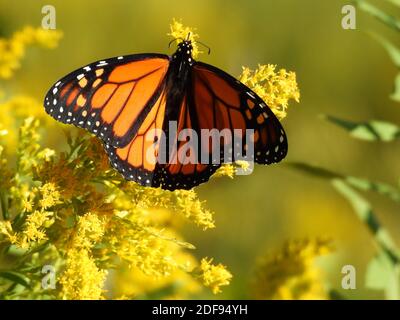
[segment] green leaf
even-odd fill
[[[395,5],[400,6],[400,0],[386,0],[389,2]]]
[[[391,42],[385,38],[376,33],[372,32],[367,33],[382,45],[385,50],[386,50],[396,67],[400,68],[400,49]]]
[[[395,79],[394,84],[394,91],[391,95],[390,98],[395,101],[398,102],[400,102],[400,73],[398,73]]]
[[[338,178],[342,178],[343,176],[339,174],[329,170],[323,168],[300,162],[287,162],[289,163],[284,163],[288,166],[300,171],[302,171],[307,174],[315,176],[320,178],[329,179]]]
[[[394,17],[386,13],[380,9],[363,0],[355,0],[355,3],[360,9],[374,17],[396,31],[400,31],[400,22]]]
[[[367,141],[376,141],[389,142],[400,138],[400,127],[392,123],[382,121],[374,120],[367,122],[353,122],[345,120],[335,117],[327,115],[323,117],[333,123],[349,131],[350,135],[355,138]]]
[[[365,277],[365,286],[368,288],[378,290],[384,290],[386,295],[386,299],[399,299],[399,294],[398,290],[399,286],[399,280],[397,269],[389,257],[383,252],[379,252],[368,264]]]
[[[15,283],[19,284],[27,288],[30,288],[30,279],[28,278],[24,275],[15,271],[0,271],[0,277],[11,281]]]
[[[309,175],[314,176],[318,178],[329,179],[340,178],[342,179],[351,186],[359,190],[366,191],[374,192],[384,196],[386,196],[393,200],[393,201],[400,202],[400,187],[393,186],[385,183],[380,182],[376,182],[370,181],[366,179],[350,176],[346,176],[323,168],[304,163],[298,162],[289,162],[285,164],[290,167],[303,172]]]
[[[339,179],[333,179],[332,183],[335,189],[341,194],[349,201],[360,220],[366,224],[370,231],[373,235],[377,243],[380,247],[390,258],[394,263],[400,263],[400,254],[394,242],[387,231],[380,224],[375,213],[373,211],[370,203],[352,188],[343,180]]]
[[[379,182],[373,182],[366,179],[359,178],[351,176],[348,176],[344,178],[348,184],[360,190],[367,191],[371,191],[388,197],[394,201],[400,202],[400,189],[397,188],[388,184],[383,183]]]

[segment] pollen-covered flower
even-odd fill
[[[224,265],[220,264],[216,265],[212,264],[213,259],[203,258],[200,265],[199,269],[200,273],[200,277],[205,286],[210,288],[214,294],[221,293],[221,286],[225,286],[229,284],[232,278],[232,274],[228,271]]]
[[[266,65],[258,65],[257,69],[252,70],[247,67],[243,67],[242,73],[239,77],[239,80],[250,88],[263,99],[279,119],[286,117],[289,101],[293,99],[298,103],[300,99],[300,93],[297,82],[295,73],[286,71],[284,68],[277,71],[275,65],[268,64]]]
[[[315,258],[332,252],[332,246],[330,241],[325,239],[317,239],[315,240],[293,241],[287,242],[279,252],[274,255],[269,255],[261,259],[258,263],[253,286],[255,298],[260,299],[297,300],[302,299],[327,299],[328,297],[322,281],[321,271],[315,264]]]

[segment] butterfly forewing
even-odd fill
[[[86,129],[98,136],[109,145],[123,147],[131,141],[138,131],[140,126],[161,94],[169,64],[169,56],[154,54],[141,54],[137,55],[122,56],[99,61],[88,65],[73,72],[55,83],[46,96],[44,103],[46,111],[55,119],[64,123],[72,124]]]

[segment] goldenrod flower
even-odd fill
[[[200,53],[203,53],[199,49],[197,44],[196,41],[199,37],[197,33],[195,32],[195,28],[187,27],[189,26],[184,26],[182,22],[175,19],[173,19],[171,24],[170,25],[170,33],[167,34],[173,38],[173,39],[177,39],[178,44],[179,43],[185,40],[190,40],[192,43],[193,50],[192,51],[192,57],[197,58]]]
[[[10,221],[0,221],[0,235],[5,235],[9,242],[13,244],[17,242],[17,237],[14,232]]]
[[[60,281],[62,288],[62,299],[101,299],[103,296],[103,288],[105,279],[107,274],[107,270],[102,270],[97,267],[96,262],[92,255],[91,251],[93,247],[102,237],[105,231],[105,221],[100,219],[96,214],[88,213],[83,216],[78,218],[76,232],[73,234],[66,252],[67,257],[66,262],[66,269],[62,275]]]
[[[243,67],[242,73],[239,77],[239,80],[246,85],[261,97],[267,104],[279,119],[286,117],[288,104],[292,99],[299,103],[300,93],[296,78],[296,74],[293,72],[289,72],[284,69],[277,71],[275,65],[268,64],[266,65],[258,65],[257,70],[252,70],[247,67]]]
[[[104,290],[103,289],[104,284],[107,274],[107,270],[102,270],[97,267],[94,259],[90,255],[89,251],[84,249],[74,249],[68,250],[66,262],[67,269],[60,278],[60,283],[62,287],[61,297],[64,299],[83,300],[95,300],[102,299]]]
[[[13,75],[14,71],[20,67],[20,60],[24,57],[27,46],[36,44],[46,48],[55,48],[63,34],[59,31],[53,30],[45,30],[41,28],[35,28],[28,26],[20,31],[14,33],[10,39],[6,39],[0,38],[0,78],[8,79]]]
[[[42,198],[39,202],[42,209],[46,209],[51,207],[59,203],[60,203],[60,194],[56,187],[53,183],[45,183],[44,185],[39,188]]]
[[[327,299],[328,297],[322,281],[321,272],[314,264],[317,257],[330,253],[332,250],[331,241],[323,239],[317,239],[315,240],[291,241],[285,244],[281,251],[274,255],[270,255],[260,260],[257,267],[257,271],[254,283],[254,293],[256,299],[281,299],[285,300],[314,299]]]
[[[223,286],[229,285],[232,278],[232,274],[227,270],[225,266],[221,264],[215,265],[212,264],[213,259],[204,258],[201,260],[200,269],[199,267],[201,273],[200,276],[205,286],[210,288],[214,294],[220,293],[221,291],[220,287]]]

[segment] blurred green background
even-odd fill
[[[6,85],[9,92],[29,94],[42,100],[48,89],[57,79],[75,69],[96,60],[119,55],[144,52],[172,53],[167,35],[172,18],[181,19],[185,25],[196,27],[202,41],[212,48],[211,56],[201,55],[199,59],[239,76],[242,66],[256,67],[258,63],[264,64],[271,63],[296,72],[301,92],[301,104],[291,104],[287,117],[283,121],[289,140],[289,154],[286,161],[300,161],[321,166],[335,171],[398,185],[400,174],[400,141],[385,144],[371,143],[350,139],[345,131],[320,119],[319,115],[328,114],[355,121],[378,119],[394,122],[400,122],[400,106],[389,99],[396,73],[396,69],[381,46],[364,32],[371,29],[398,43],[395,33],[360,11],[357,15],[357,30],[343,30],[341,26],[342,7],[350,1],[335,0],[323,1],[318,0],[198,1],[159,0],[133,1],[55,1],[21,1],[0,0],[0,37],[8,37],[15,31],[26,25],[40,26],[42,5],[55,5],[57,16],[57,29],[64,31],[64,37],[56,50],[30,49],[21,69]],[[207,201],[207,207],[216,212],[216,229],[204,232],[189,225],[185,231],[186,240],[196,245],[195,255],[212,257],[228,266],[234,276],[232,283],[218,298],[249,298],[249,285],[257,257],[280,248],[285,240],[329,235],[334,241],[336,252],[320,260],[326,282],[350,298],[382,298],[382,292],[369,290],[364,287],[364,276],[367,263],[376,251],[372,238],[346,201],[325,181],[309,177],[280,164],[269,167],[256,166],[253,175],[230,178],[214,179],[198,188],[201,198]],[[400,217],[398,205],[370,193],[369,198],[376,209],[379,218],[395,239],[400,243]],[[357,290],[340,291],[341,269],[344,264],[353,264],[357,271]],[[395,15],[395,8],[380,1],[375,1]],[[206,294],[201,298],[214,298]]]

